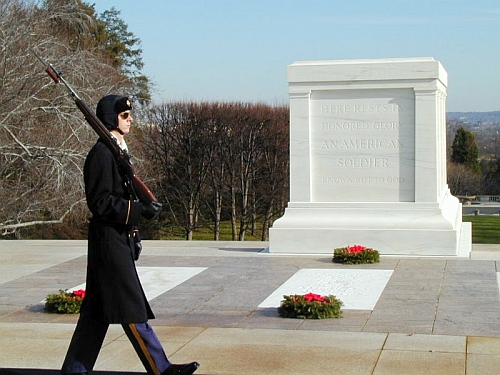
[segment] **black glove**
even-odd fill
[[[148,203],[141,201],[142,208],[143,210],[141,213],[142,216],[149,220],[153,219],[156,215],[158,215],[162,208],[162,204],[159,202],[155,200]]]

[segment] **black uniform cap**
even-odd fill
[[[96,109],[96,115],[107,128],[111,130],[118,128],[118,114],[128,110],[132,110],[132,104],[128,97],[125,97],[117,95],[107,95],[102,98],[98,103]]]

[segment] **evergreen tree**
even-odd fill
[[[480,173],[479,160],[479,152],[478,147],[476,143],[474,135],[469,131],[462,127],[460,127],[456,132],[455,137],[453,141],[452,147],[451,162],[462,164],[468,167],[478,173]]]
[[[144,65],[141,54],[142,50],[140,47],[141,41],[132,32],[128,31],[128,26],[120,17],[120,12],[114,7],[99,14],[97,31],[95,36],[99,48],[105,57],[109,58],[112,66],[120,70],[123,75],[130,79],[134,87],[134,95],[138,100],[142,102],[150,100],[149,80],[141,71]]]
[[[46,11],[50,16],[53,32],[69,46],[73,51],[80,50],[95,52],[100,56],[124,78],[130,83],[131,89],[128,94],[143,103],[150,100],[150,83],[148,77],[142,74],[143,66],[141,40],[128,30],[128,26],[120,17],[120,11],[113,7],[98,15],[95,10],[95,4],[90,4],[80,0],[43,0],[42,9]]]

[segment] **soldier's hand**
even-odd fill
[[[159,202],[155,200],[156,201],[147,202],[141,201],[142,208],[143,210],[141,213],[142,216],[149,220],[153,219],[154,217],[158,215],[162,208],[162,204]]]

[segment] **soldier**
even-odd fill
[[[109,325],[115,323],[120,323],[149,374],[162,375],[192,375],[200,365],[196,362],[176,365],[169,362],[161,344],[152,328],[148,323],[148,319],[154,319],[154,315],[146,298],[135,267],[136,253],[136,228],[141,216],[151,220],[161,211],[161,205],[158,201],[144,202],[134,199],[126,173],[117,162],[110,149],[102,140],[98,140],[87,156],[84,167],[85,192],[88,206],[92,214],[88,232],[88,258],[86,282],[86,294],[81,307],[80,316],[62,367],[63,374],[85,374],[92,371],[96,361]],[[110,131],[122,149],[127,148],[124,138],[130,131],[132,120],[131,112],[132,106],[128,98],[116,95],[108,95],[99,100],[95,114]]]

